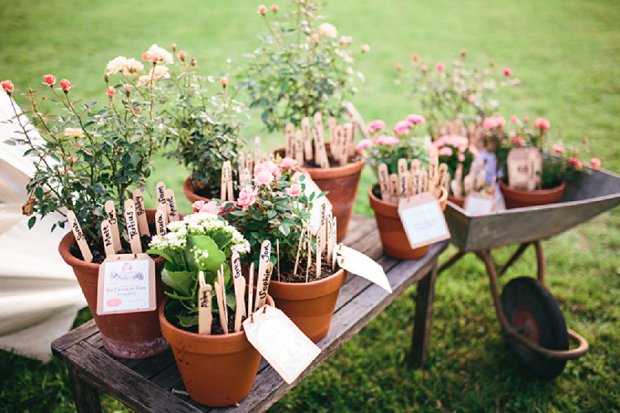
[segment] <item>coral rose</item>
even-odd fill
[[[69,80],[65,79],[62,79],[60,82],[60,86],[62,90],[66,93],[72,88],[72,86]]]
[[[8,94],[11,94],[14,90],[14,86],[11,80],[5,80],[1,82],[0,81],[0,85],[4,91]]]
[[[590,162],[590,164],[591,168],[596,170],[600,169],[601,165],[601,160],[598,158],[592,158]]]
[[[535,127],[540,129],[542,130],[546,130],[550,129],[550,121],[544,118],[540,117],[540,118],[535,119],[534,124]]]
[[[43,76],[43,77],[45,84],[49,86],[53,86],[56,82],[56,78],[54,75],[50,74],[47,74]]]

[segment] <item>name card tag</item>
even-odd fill
[[[122,254],[109,257],[100,265],[98,279],[97,306],[97,315],[142,312],[156,310],[155,263],[147,254]]]
[[[400,218],[411,248],[417,248],[450,238],[450,234],[445,219],[443,212],[437,200],[429,192],[425,192],[410,198],[400,200],[398,210]]]
[[[288,384],[292,384],[320,353],[320,348],[304,335],[298,327],[279,309],[266,305],[254,313],[252,317],[245,320],[243,326],[248,340]]]
[[[340,245],[337,259],[339,266],[349,272],[366,279],[376,284],[391,294],[392,290],[386,275],[382,267],[371,258],[360,252],[344,245]]]
[[[492,213],[495,209],[495,205],[494,200],[492,196],[478,193],[470,193],[465,199],[464,204],[464,208],[467,213],[472,216],[486,215]]]

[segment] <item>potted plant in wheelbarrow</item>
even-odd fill
[[[283,133],[286,128],[287,142],[281,155],[297,158],[299,166],[303,166],[322,191],[328,192],[327,196],[334,208],[334,214],[338,220],[338,240],[346,234],[364,162],[353,149],[355,125],[336,125],[345,113],[345,100],[356,93],[355,79],[364,77],[353,70],[354,56],[369,52],[369,45],[362,45],[356,54],[353,50],[353,39],[349,36],[339,34],[337,29],[332,23],[322,22],[320,2],[294,0],[290,12],[284,13],[274,4],[270,11],[264,6],[259,6],[258,11],[267,28],[267,33],[261,36],[262,45],[248,55],[246,64],[239,76],[241,85],[249,95],[250,107],[262,108],[261,119],[269,132]],[[303,141],[298,156],[289,149],[294,139]],[[329,125],[330,143],[326,144],[324,140],[324,123]],[[300,136],[295,137],[294,127],[298,129]]]
[[[106,257],[126,253],[140,253],[146,249],[150,232],[147,222],[147,215],[153,220],[154,214],[145,212],[140,191],[129,191],[142,185],[152,170],[151,158],[158,147],[158,126],[161,122],[151,102],[135,96],[130,84],[111,86],[106,75],[106,105],[80,103],[74,97],[74,89],[68,79],[57,80],[51,73],[43,78],[48,93],[39,97],[32,89],[26,93],[32,108],[30,114],[45,140],[35,140],[31,133],[33,128],[19,112],[16,116],[23,135],[10,141],[28,147],[24,155],[33,161],[34,174],[27,186],[30,196],[23,208],[25,214],[32,215],[28,223],[31,228],[37,221],[56,211],[63,218],[52,226],[52,230],[69,224],[72,230],[61,241],[59,251],[64,260],[72,267],[102,336],[105,348],[114,355],[125,358],[141,358],[158,354],[168,347],[160,332],[156,311],[143,308],[138,312],[98,314],[98,286],[100,270]],[[144,67],[139,61],[125,59],[118,68],[126,73],[128,78],[135,78]],[[61,115],[44,115],[39,107],[42,100],[61,106]],[[157,301],[161,296],[161,287],[150,285],[149,296]],[[5,92],[11,95],[14,86],[8,82],[3,82]],[[150,70],[157,71],[160,63],[152,60]],[[157,270],[161,269],[163,259],[154,263]],[[110,304],[121,303],[113,299]]]

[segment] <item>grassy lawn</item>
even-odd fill
[[[409,290],[325,364],[274,406],[273,411],[490,411],[541,412],[620,411],[620,263],[620,214],[615,210],[545,243],[548,269],[548,286],[559,302],[569,325],[590,340],[591,350],[584,358],[569,363],[563,374],[550,384],[529,379],[500,336],[482,263],[469,256],[438,279],[428,368],[422,372],[407,369],[403,360],[409,345],[416,288]],[[416,110],[415,104],[394,83],[393,64],[406,63],[412,51],[431,61],[449,62],[464,47],[475,62],[495,61],[499,66],[510,66],[523,84],[501,94],[503,115],[546,116],[567,142],[578,143],[585,134],[590,137],[592,150],[609,170],[620,170],[620,146],[616,141],[620,126],[620,8],[617,1],[546,0],[474,1],[342,0],[331,2],[325,11],[330,21],[359,44],[368,43],[372,51],[358,62],[367,79],[354,101],[366,119],[383,118],[391,123]],[[45,72],[70,79],[77,93],[89,98],[104,98],[103,69],[107,61],[118,55],[137,56],[153,42],[167,47],[172,42],[196,55],[203,70],[217,75],[226,69],[225,58],[241,63],[243,53],[257,46],[256,34],[262,30],[255,2],[241,1],[162,0],[156,1],[0,0],[0,80],[10,78],[22,92],[29,85],[37,86]],[[0,411],[74,411],[66,369],[57,359],[45,365],[0,351]],[[184,168],[160,158],[150,188],[160,179],[181,194],[180,186],[187,173]],[[367,169],[360,190],[355,212],[369,214],[366,194],[372,178]],[[533,251],[528,251],[509,276],[535,273]],[[248,136],[263,134],[265,147],[274,148],[282,137],[264,135],[255,121],[248,130]],[[107,411],[123,411],[123,407],[109,398],[103,400]],[[81,312],[78,323],[90,318],[86,310]],[[508,256],[508,249],[497,252],[499,258]],[[187,212],[190,204],[183,200],[182,211]]]

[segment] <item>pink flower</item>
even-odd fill
[[[516,146],[524,146],[525,144],[525,139],[522,137],[520,137],[516,136],[511,139],[512,144]]]
[[[572,157],[568,159],[568,165],[577,169],[581,168],[583,165],[582,161],[576,158]]]
[[[43,76],[44,82],[49,86],[53,86],[56,82],[56,78],[54,75],[50,74],[47,74]]]
[[[437,72],[441,73],[445,71],[445,64],[441,63],[437,63],[435,67]]]
[[[279,6],[275,4],[272,4],[271,7],[272,12],[276,13],[279,9]]]
[[[111,86],[107,88],[106,93],[110,98],[113,98],[116,92],[115,88]]]
[[[125,84],[124,83],[123,88],[127,95],[129,95],[131,91],[131,85],[129,84]]]
[[[265,169],[263,169],[255,175],[254,180],[255,184],[259,186],[263,185],[267,186],[268,185],[273,181],[274,177],[272,173]]]
[[[66,93],[72,88],[72,86],[69,80],[65,79],[62,79],[60,82],[60,86],[62,90]]]
[[[298,197],[302,192],[301,185],[297,183],[295,183],[285,190],[287,194],[288,195],[292,197]]]
[[[285,170],[288,170],[293,168],[297,165],[297,161],[294,159],[289,157],[285,157],[280,163],[280,167]]]
[[[361,53],[364,54],[368,53],[370,50],[370,46],[367,44],[363,44],[360,49]]]
[[[515,115],[512,115],[510,119],[511,122],[516,124],[517,123],[519,122],[519,118]]]
[[[77,160],[78,159],[74,156],[70,156],[72,155],[68,156],[67,155],[66,162],[70,164],[74,164]]]
[[[590,164],[591,168],[596,170],[600,169],[601,164],[601,160],[598,158],[592,158],[590,162]]]
[[[504,117],[500,115],[501,116],[495,116],[489,117],[484,119],[482,126],[485,129],[490,130],[488,129],[493,129],[504,126],[505,122],[505,121]]]
[[[440,156],[452,156],[453,154],[453,149],[449,147],[445,146],[447,147],[441,147],[443,148],[439,149],[438,154]]]
[[[254,170],[254,174],[255,176],[264,171],[268,172],[275,177],[279,177],[281,174],[280,168],[272,161],[266,161],[255,165]]]
[[[239,196],[236,203],[237,205],[242,207],[244,211],[248,209],[248,207],[252,205],[256,202],[257,190],[250,187],[246,187],[240,190]]]
[[[394,127],[394,133],[398,135],[402,135],[408,133],[411,128],[411,123],[407,120],[402,120],[398,122],[397,122],[395,126]]]
[[[417,53],[413,53],[411,56],[411,60],[414,62],[418,62],[420,61],[420,57]]]
[[[262,15],[265,15],[267,12],[267,7],[264,5],[259,5],[257,9],[257,12]]]
[[[552,148],[553,152],[558,153],[556,154],[561,154],[565,152],[565,150],[562,146],[555,144],[551,146],[553,147]]]
[[[14,86],[11,80],[5,80],[1,82],[0,81],[0,85],[6,93],[10,95],[14,90]]]
[[[464,162],[465,160],[465,155],[461,153],[458,156],[458,161],[460,162]]]
[[[534,120],[534,126],[542,130],[546,130],[550,129],[550,121],[544,118],[541,117]]]
[[[220,79],[220,83],[224,89],[228,85],[229,81],[227,77],[226,76],[222,76]]]
[[[511,77],[513,73],[511,69],[509,67],[505,67],[502,69],[503,75],[507,77]]]
[[[372,146],[372,140],[370,139],[364,139],[360,141],[356,147],[356,151],[359,152],[360,152]]]
[[[418,124],[422,124],[426,122],[426,119],[421,115],[416,114],[412,114],[406,117],[407,121],[408,121],[412,124],[416,125]]]
[[[371,121],[368,127],[368,132],[371,133],[382,130],[386,127],[386,123],[382,120],[374,120],[372,121]]]
[[[178,56],[179,60],[184,61],[185,61],[186,57],[186,51],[182,50],[178,52]]]
[[[222,208],[222,207],[217,204],[218,203],[214,201],[211,201],[207,202],[200,208],[198,212],[205,213],[214,214],[212,215],[217,215],[221,212]]]
[[[394,69],[399,72],[402,70],[402,64],[398,63],[397,62],[394,66]]]
[[[398,138],[390,136],[380,135],[382,136],[377,137],[376,139],[376,143],[382,145],[389,146],[393,146],[397,145],[400,141]]]
[[[199,201],[196,201],[192,204],[193,212],[199,212],[205,204],[206,202],[202,200],[197,200]]]

